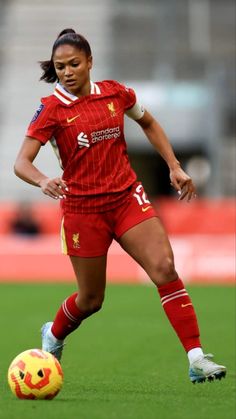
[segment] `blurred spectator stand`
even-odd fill
[[[190,204],[179,202],[171,198],[164,198],[153,202],[168,232],[175,256],[176,268],[186,282],[197,283],[233,283],[235,279],[235,236],[236,208],[234,199],[216,199],[212,200],[200,199]],[[0,204],[0,281],[74,281],[74,276],[69,259],[61,254],[59,233],[60,229],[60,212],[58,204],[52,203],[32,203],[31,208],[32,214],[39,227],[41,234],[27,240],[23,237],[12,233],[11,224],[18,208],[17,204],[10,203]],[[114,240],[109,252],[108,265],[108,282],[146,283],[150,282],[145,273],[120,247]]]
[[[18,205],[18,206],[17,210],[13,219],[11,220],[10,225],[10,232],[23,236],[24,236],[34,237],[41,233],[41,229],[40,224],[36,218],[35,218],[31,207],[31,203],[23,202]]]

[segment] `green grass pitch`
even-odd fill
[[[1,299],[0,312],[0,352],[0,419],[73,419],[235,419],[235,288],[224,286],[212,286],[206,287],[194,286],[188,287],[198,315],[205,352],[214,352],[216,362],[225,364],[228,369],[227,378],[220,381],[195,385],[191,384],[188,378],[188,362],[183,349],[163,313],[156,290],[153,286],[144,286],[112,285],[108,286],[103,310],[85,321],[77,332],[68,337],[63,356],[62,365],[65,375],[63,388],[58,396],[52,401],[33,401],[16,399],[9,390],[6,378],[8,366],[15,356],[26,349],[40,347],[40,327],[46,320],[51,320],[57,308],[64,298],[76,289],[71,285],[64,284],[0,284]]]

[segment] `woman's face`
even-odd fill
[[[57,48],[54,53],[53,58],[54,65],[57,76],[60,82],[66,90],[78,97],[86,95],[90,93],[90,70],[92,67],[92,57],[87,57],[85,52],[71,45],[67,44],[66,45],[62,45]]]

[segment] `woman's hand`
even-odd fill
[[[39,181],[38,184],[41,189],[43,193],[49,196],[54,199],[61,199],[66,198],[65,191],[69,191],[68,190],[66,183],[59,177],[51,179],[49,178],[45,178]]]
[[[181,167],[177,167],[175,168],[170,170],[170,176],[171,184],[177,191],[179,195],[179,200],[183,200],[186,198],[187,202],[189,202],[194,198],[196,198],[196,190],[193,182],[191,178],[183,171]]]

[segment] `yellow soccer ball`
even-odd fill
[[[63,382],[63,372],[59,362],[51,353],[38,349],[29,349],[16,356],[10,365],[8,371],[8,383],[13,394],[20,399],[52,399],[60,392]]]

